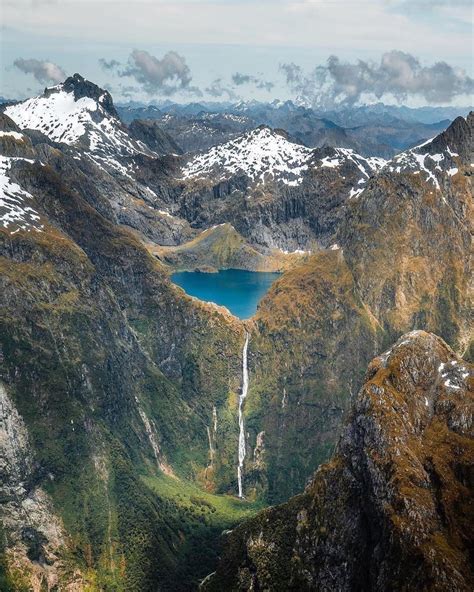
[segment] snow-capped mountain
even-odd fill
[[[421,144],[394,157],[387,165],[388,171],[400,173],[410,173],[422,176],[424,180],[428,182],[437,189],[440,189],[440,185],[446,177],[454,177],[459,171],[460,165],[464,164],[472,167],[472,150],[460,153],[458,146],[466,146],[470,144],[460,137],[465,129],[465,121],[464,117],[458,117],[446,131],[432,139]],[[474,116],[469,114],[467,121]]]
[[[21,129],[32,129],[42,133],[55,142],[65,144],[84,152],[98,164],[114,169],[127,174],[127,163],[123,160],[140,153],[153,156],[152,151],[144,144],[133,139],[118,117],[110,93],[76,74],[63,83],[45,90],[42,95],[6,107],[4,111]]]
[[[384,159],[374,157],[366,158],[349,149],[341,148],[330,148],[315,150],[290,141],[282,131],[273,130],[265,126],[260,127],[224,144],[212,148],[191,158],[183,168],[182,175],[184,179],[195,178],[212,179],[219,182],[236,176],[245,175],[255,185],[264,184],[269,181],[278,182],[291,186],[300,185],[308,171],[318,168],[340,168],[349,162],[355,165],[362,174],[360,184],[387,163]]]
[[[287,140],[282,133],[276,132],[264,126],[258,128],[224,144],[214,147],[209,150],[190,159],[183,168],[183,178],[213,178],[220,181],[238,175],[245,175],[255,184],[264,183],[270,179],[283,182],[288,185],[297,185],[301,183],[303,172],[308,169],[308,164],[313,154],[313,150]]]

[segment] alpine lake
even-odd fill
[[[171,277],[173,283],[179,286],[189,295],[204,301],[211,302],[225,307],[235,316],[241,319],[248,319],[256,313],[258,304],[267,292],[274,281],[282,275],[277,272],[258,272],[234,269],[226,269],[213,273],[207,273],[199,271],[182,271],[173,273]]]

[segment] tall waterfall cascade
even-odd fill
[[[246,453],[245,431],[243,413],[243,405],[248,393],[249,378],[248,375],[248,353],[249,335],[247,332],[242,354],[242,384],[241,393],[239,399],[238,417],[239,425],[238,458],[238,466],[237,470],[238,478],[238,498],[244,498],[242,482],[243,466]]]

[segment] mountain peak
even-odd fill
[[[101,107],[113,117],[120,119],[114,106],[112,97],[108,91],[103,89],[94,83],[86,79],[76,72],[74,75],[69,77],[62,83],[53,87],[46,88],[43,96],[48,97],[55,93],[63,91],[67,93],[72,93],[75,101],[85,98],[89,98],[99,103]]]
[[[274,130],[264,124],[224,144],[214,147],[209,150],[194,157],[185,165],[183,172],[183,178],[196,177],[217,176],[221,179],[236,175],[246,175],[255,183],[264,183],[268,175],[274,180],[278,180],[288,185],[298,185],[301,181],[303,172],[308,169],[307,161],[312,157],[313,150],[290,141],[285,136],[280,130]]]
[[[430,143],[425,146],[425,152],[436,153],[441,153],[447,150],[457,153],[462,160],[464,164],[470,164],[472,160],[472,149],[473,151],[472,139],[474,128],[474,112],[471,111],[466,118],[459,116],[452,122],[446,130],[434,138]]]
[[[397,155],[388,163],[388,171],[422,173],[437,189],[441,188],[440,182],[443,177],[456,175],[459,171],[459,167],[470,166],[473,157],[472,138],[474,127],[474,116],[472,112],[466,117],[457,117],[447,129],[432,139],[428,140],[423,143]]]
[[[13,120],[19,128],[39,131],[54,142],[67,144],[89,156],[101,167],[112,168],[125,175],[130,156],[142,153],[153,156],[154,154],[145,144],[132,138],[122,123],[115,109],[110,93],[76,73],[57,86],[47,88],[42,95],[6,107],[3,112]]]

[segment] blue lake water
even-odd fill
[[[175,272],[171,277],[173,282],[184,289],[186,293],[201,300],[215,303],[226,307],[236,316],[242,319],[247,319],[254,315],[257,309],[257,305],[273,283],[282,274],[270,272],[256,272],[232,269],[222,270],[217,273],[189,272]]]

